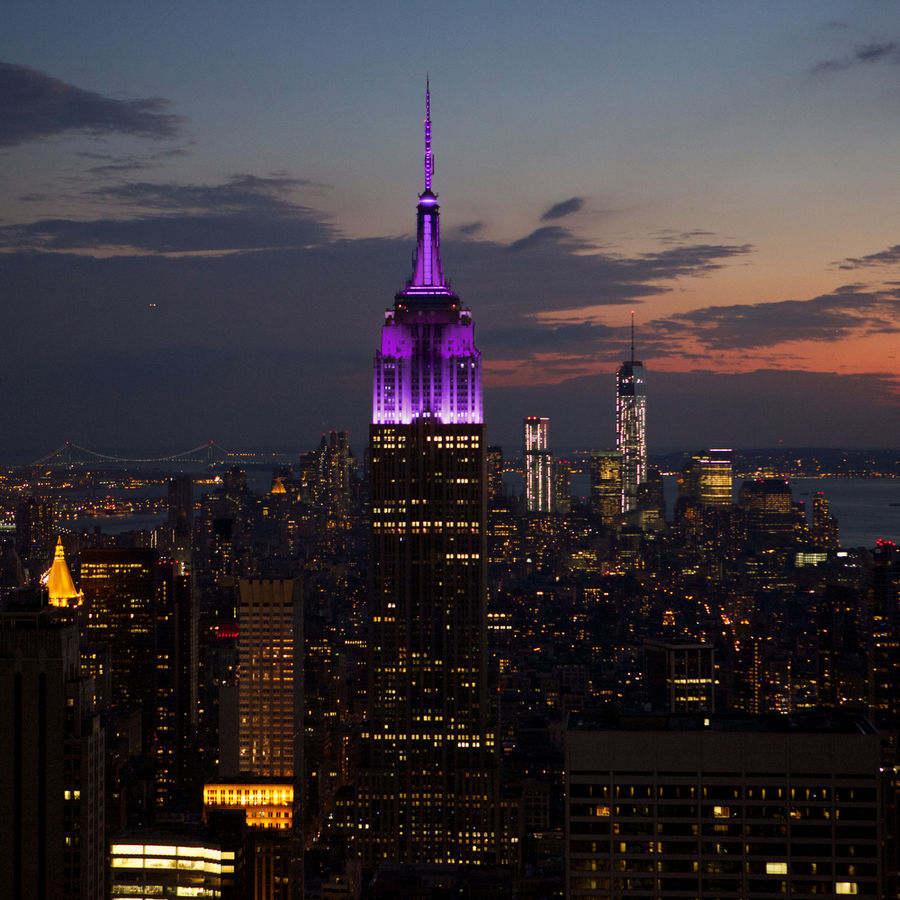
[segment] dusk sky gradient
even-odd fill
[[[431,75],[435,187],[441,201],[444,273],[472,312],[485,365],[485,412],[489,440],[518,453],[523,415],[550,416],[553,448],[613,445],[615,369],[629,354],[630,311],[635,310],[638,355],[647,367],[649,452],[717,446],[900,446],[900,1],[886,0],[755,0],[751,2],[632,0],[557,3],[295,2],[81,3],[12,0],[0,31],[0,271],[7,392],[0,416],[0,456],[43,455],[67,440],[98,450],[182,450],[212,438],[224,447],[275,446],[294,452],[314,446],[323,430],[346,429],[361,450],[370,414],[372,364],[384,311],[411,273],[417,195],[422,189],[424,82]]]

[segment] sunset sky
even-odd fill
[[[548,415],[555,449],[613,445],[615,366],[628,356],[631,309],[636,314],[637,354],[648,368],[648,433],[651,452],[716,446],[900,446],[900,4],[894,0],[667,0],[472,3],[346,2],[131,2],[12,0],[0,31],[0,285],[6,391],[0,415],[0,454],[40,456],[67,440],[98,450],[185,449],[212,438],[225,447],[278,446],[293,452],[315,446],[323,429],[349,429],[355,447],[366,444],[373,360],[384,310],[409,276],[418,192],[422,191],[422,124],[426,72],[431,78],[435,184],[441,202],[444,272],[472,312],[485,365],[487,437],[516,454],[523,415]]]

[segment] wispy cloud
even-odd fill
[[[480,221],[467,223],[457,226],[456,231],[460,234],[468,236],[469,235],[474,235],[484,230],[484,222]]]
[[[250,174],[237,174],[220,184],[208,185],[144,182],[134,182],[91,189],[87,192],[88,196],[128,207],[188,213],[200,211],[264,211],[270,214],[295,214],[302,210],[292,199],[291,193],[295,188],[308,184],[306,180],[285,176],[263,177]]]
[[[876,41],[858,46],[853,52],[845,56],[821,61],[812,66],[810,71],[814,74],[821,74],[842,71],[857,66],[863,66],[881,63],[900,65],[900,46],[894,41],[888,41],[880,42]]]
[[[847,258],[837,264],[838,268],[848,270],[863,268],[871,266],[888,265],[893,265],[900,264],[900,244],[898,244],[886,249],[882,251],[856,258]]]
[[[72,85],[41,71],[0,61],[0,146],[14,146],[69,132],[79,132],[99,135],[124,134],[153,139],[171,139],[181,135],[183,120],[170,112],[170,101],[160,98],[147,98],[124,100],[107,97]]]
[[[545,211],[540,217],[540,221],[549,221],[559,219],[568,216],[581,210],[584,204],[584,198],[576,196],[555,204]]]
[[[84,195],[112,210],[115,214],[89,220],[49,219],[0,227],[0,248],[54,251],[123,249],[135,252],[170,253],[240,251],[301,246],[333,239],[333,230],[320,213],[294,201],[290,192],[307,182],[286,177],[264,178],[243,173],[217,185],[187,185],[168,183],[132,182],[89,190]]]
[[[680,340],[694,339],[710,351],[733,350],[750,350],[777,346],[794,341],[832,342],[875,334],[900,332],[900,289],[865,291],[857,285],[846,285],[831,293],[804,300],[789,300],[765,303],[709,307],[656,320],[647,327],[652,333]]]
[[[570,249],[594,249],[592,245],[574,236],[572,232],[560,226],[544,226],[533,231],[526,236],[511,243],[507,249],[513,252],[525,251],[544,246],[566,246]]]

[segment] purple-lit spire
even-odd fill
[[[430,81],[426,79],[426,114],[424,122],[425,146],[424,168],[425,176],[425,191],[420,195],[417,210],[417,246],[413,274],[402,294],[406,296],[426,295],[438,295],[448,297],[452,295],[443,278],[440,254],[439,229],[439,208],[436,195],[432,191],[432,177],[434,170],[434,158],[431,148]]]
[[[474,326],[470,312],[462,308],[459,299],[444,282],[439,248],[439,209],[436,196],[431,189],[434,160],[431,152],[430,85],[426,82],[425,153],[425,187],[417,206],[417,244],[413,273],[404,290],[396,295],[393,310],[387,310],[382,332],[382,346],[375,356],[373,394],[373,424],[409,424],[419,418],[432,418],[443,424],[483,424],[481,355],[474,343]]]
[[[434,160],[431,149],[431,131],[430,108],[430,78],[426,77],[426,116],[424,122],[425,144],[425,156],[424,160],[425,182],[425,192],[431,192],[432,182],[432,177],[434,170]]]

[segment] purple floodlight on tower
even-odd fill
[[[373,400],[373,424],[407,424],[418,418],[430,416],[446,424],[483,423],[481,356],[474,343],[474,327],[470,312],[462,308],[459,299],[444,280],[440,255],[439,208],[436,195],[431,190],[434,159],[431,149],[430,84],[426,82],[425,151],[425,187],[417,206],[417,246],[412,276],[403,290],[396,295],[393,309],[387,311],[382,333],[382,348],[376,355]]]

